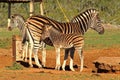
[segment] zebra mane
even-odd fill
[[[21,18],[25,21],[25,19],[22,15],[18,14],[15,14],[11,15],[11,18],[15,18],[17,16]]]
[[[86,13],[87,12],[88,13],[92,13],[93,12],[94,13],[99,11],[96,9],[88,9],[80,13],[76,16],[71,19],[71,23],[72,22],[78,17]]]

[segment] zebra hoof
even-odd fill
[[[30,65],[30,68],[33,68],[33,65]]]
[[[42,67],[46,67],[46,65],[44,64],[42,64]]]
[[[62,70],[65,71],[65,67],[62,67]]]
[[[24,61],[27,62],[27,58],[25,58]]]
[[[55,69],[56,70],[60,70],[60,66],[56,66]]]
[[[63,72],[64,71],[66,70],[62,68]]]
[[[72,68],[70,68],[71,71],[76,71]]]
[[[42,65],[38,65],[37,64],[38,68],[42,68]]]

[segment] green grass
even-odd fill
[[[23,68],[24,67],[20,64],[16,62],[14,63],[12,64],[14,65],[6,67],[7,70],[22,70]]]
[[[96,48],[94,49],[98,48],[96,49],[107,48],[116,47],[120,47],[120,29],[106,29],[104,34],[103,35],[99,35],[96,31],[92,30],[90,30],[87,32],[86,32],[84,36],[85,40],[85,44],[84,48],[87,49],[92,49]],[[5,28],[0,28],[0,48],[10,48],[12,45],[12,35],[20,35],[19,30],[17,29],[12,30],[14,31],[9,31]],[[53,49],[53,47],[47,46],[47,49]]]
[[[100,48],[105,48],[116,47],[120,47],[120,36],[119,38],[120,33],[120,29],[106,29],[104,34],[102,35],[100,35],[96,32],[92,30],[90,30],[86,33],[85,34],[84,38],[85,36],[85,47],[83,48],[87,49]]]
[[[19,33],[20,32],[16,29],[15,29],[12,31],[8,31],[7,28],[0,28],[0,48],[10,48],[12,45],[12,36],[14,35],[18,35]]]

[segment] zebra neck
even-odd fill
[[[56,30],[49,30],[49,36],[52,42],[54,43],[55,40],[57,40],[57,38],[61,38],[59,36],[63,33],[60,33]]]
[[[71,22],[75,23],[79,26],[80,30],[79,33],[80,31],[83,35],[91,26],[92,21],[92,17],[91,13],[87,13],[87,12],[83,14],[80,14],[73,19],[72,18]]]
[[[78,25],[79,23],[79,29],[80,27],[79,31],[83,36],[85,33],[85,31],[86,33],[89,28],[88,24],[82,24],[82,26],[79,22]]]
[[[21,34],[23,34],[25,30],[25,22],[23,21],[19,21],[19,26],[18,27],[20,31]]]

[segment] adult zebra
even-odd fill
[[[41,39],[40,39],[44,25],[45,24],[51,24],[53,27],[61,32],[66,34],[73,33],[83,34],[83,31],[84,33],[86,29],[86,32],[88,28],[91,28],[95,30],[100,34],[104,33],[104,29],[101,24],[101,22],[99,18],[98,11],[94,9],[89,9],[85,11],[86,12],[81,13],[73,20],[74,22],[65,23],[61,23],[52,19],[50,19],[50,18],[39,15],[31,16],[33,17],[28,18],[26,22],[27,26],[27,30],[28,30],[29,37],[31,44],[30,55],[32,54],[32,50],[34,46],[34,52],[36,63],[39,64],[38,60],[37,59],[37,52],[39,47],[39,43]],[[32,67],[32,62],[30,62],[29,63]],[[11,29],[11,26],[10,26],[7,28]],[[57,63],[56,67],[58,65]],[[61,60],[57,61],[58,62]],[[84,28],[84,32],[83,30]],[[41,67],[40,65],[39,67]]]
[[[15,14],[11,15],[10,25],[9,23],[10,26],[9,29],[10,31],[14,29],[14,27],[18,27],[18,28],[20,31],[22,39],[22,44],[23,48],[22,53],[23,55],[22,56],[23,60],[27,61],[28,52],[29,46],[29,38],[27,32],[27,28],[25,27],[26,25],[25,21],[26,23],[26,21],[23,16],[22,16],[18,14]],[[45,53],[47,53],[43,51],[47,51],[43,49],[46,49],[43,47],[45,44],[41,42],[41,44],[40,44],[43,50],[42,51],[42,53]],[[29,54],[29,60],[30,58],[29,63],[30,64],[31,60],[30,62],[31,58],[31,57]],[[41,68],[41,65],[37,64],[39,68],[40,66]],[[29,66],[33,67],[32,66],[32,65]],[[43,59],[42,61],[44,61]],[[44,55],[45,54],[43,54],[43,55]],[[37,60],[36,59],[36,61],[37,61]]]
[[[86,31],[90,28],[96,31],[100,34],[103,34],[104,32],[104,28],[100,27],[96,27],[98,26],[102,26],[102,23],[99,17],[99,12],[95,9],[89,9],[85,11],[84,12],[79,14],[73,18],[70,22],[71,22],[75,23],[79,25],[79,30],[78,34],[80,32],[81,35],[84,35],[86,33],[84,32],[88,32]],[[62,67],[62,69],[65,69],[66,61],[68,57],[68,53],[70,52],[71,54],[70,49],[65,49],[65,53],[64,60]],[[73,66],[70,66],[70,69],[73,69]],[[94,16],[91,15],[92,13],[93,15]],[[71,62],[73,62],[72,59]],[[72,57],[74,56],[73,54]],[[72,64],[74,63],[69,63]],[[74,51],[73,52],[74,54]]]

